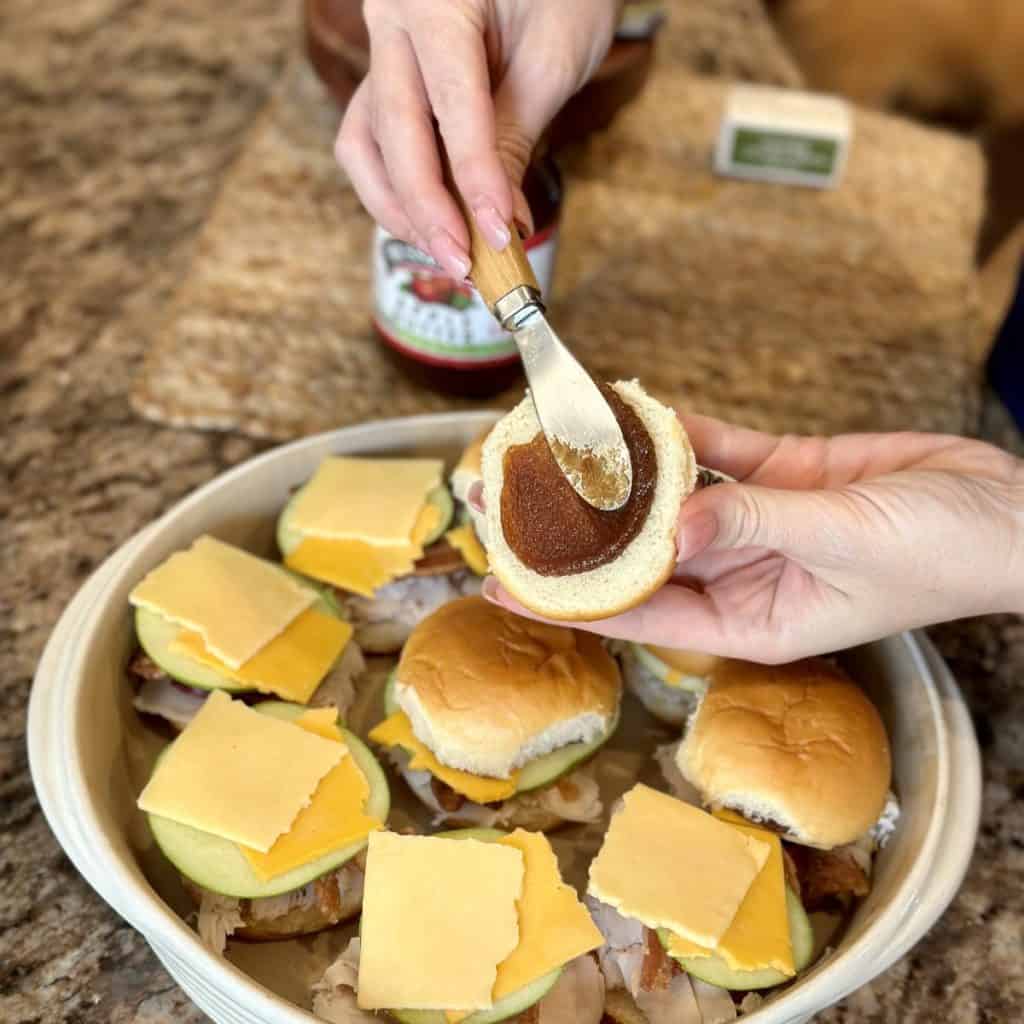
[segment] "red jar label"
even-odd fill
[[[378,227],[375,232],[373,254],[374,324],[383,341],[414,359],[439,366],[484,368],[513,361],[518,357],[512,337],[501,328],[476,291],[468,282],[455,282],[427,255]],[[551,285],[557,241],[557,231],[555,225],[535,235],[525,243],[526,252],[543,294],[547,295]]]

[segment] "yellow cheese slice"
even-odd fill
[[[300,728],[340,744],[345,751],[345,756],[320,782],[309,805],[300,811],[289,831],[279,837],[267,854],[239,847],[257,877],[265,881],[316,859],[331,851],[363,839],[372,832],[383,827],[383,821],[364,813],[370,785],[346,746],[336,725],[337,711],[332,708],[307,711],[294,722]]]
[[[307,731],[314,733],[334,742],[345,742],[339,730],[339,716],[338,709],[332,706],[318,708],[309,708],[293,721]]]
[[[521,851],[525,870],[522,894],[518,902],[519,942],[514,951],[499,965],[493,995],[495,1001],[526,986],[578,956],[597,948],[603,944],[602,934],[572,888],[563,882],[556,857],[548,839],[542,834],[518,829],[498,842]]]
[[[489,571],[489,563],[486,552],[480,542],[472,525],[465,524],[447,532],[445,536],[449,544],[460,552],[471,570],[478,575],[485,576]]]
[[[370,834],[360,930],[361,940],[357,1003],[361,1009],[425,1009],[467,1011],[491,1008],[497,968],[518,944],[519,935],[516,901],[520,898],[524,873],[523,857],[519,850],[495,843],[420,836],[404,836],[382,831]]]
[[[173,622],[202,635],[206,648],[229,667],[237,669],[271,641],[316,600],[316,594],[271,563],[208,536],[200,537],[187,551],[176,553],[150,573],[135,587],[130,596],[131,604],[152,610]]]
[[[733,970],[757,970],[773,968],[789,976],[795,974],[786,903],[784,869],[781,842],[777,835],[751,825],[734,813],[725,810],[713,812],[715,817],[769,845],[772,849],[765,864],[754,881],[728,929],[714,950],[693,943],[673,933],[668,948],[669,953],[676,957],[709,957],[717,952]]]
[[[213,691],[198,713],[164,755],[139,798],[138,808],[266,853],[280,836],[290,830],[300,811],[308,805],[320,781],[342,760],[346,748],[287,722],[254,711],[221,691]]]
[[[420,510],[410,538],[411,543],[417,546],[422,554],[422,546],[426,538],[437,528],[441,521],[441,511],[435,504],[425,503]]]
[[[719,821],[705,812],[639,783],[623,796],[623,808],[612,818],[601,849],[590,867],[589,890],[597,898],[653,929],[663,927],[702,946],[717,947],[770,853],[770,845]]]
[[[295,500],[291,520],[292,527],[307,536],[348,540],[359,540],[378,545],[401,544],[409,541],[427,496],[441,481],[443,462],[432,459],[379,459],[341,456],[326,458]]]
[[[312,608],[302,613],[278,636],[239,668],[232,668],[209,652],[200,634],[187,631],[180,632],[171,645],[171,650],[185,655],[224,674],[244,687],[275,694],[286,700],[306,704],[337,660],[353,634],[353,626],[331,615]]]
[[[509,779],[499,779],[480,776],[444,765],[435,756],[414,734],[410,721],[403,711],[394,713],[374,728],[368,735],[372,741],[386,747],[401,746],[412,755],[409,766],[413,770],[429,772],[457,792],[477,803],[493,803],[509,798],[516,792],[520,771],[513,772]]]
[[[285,557],[285,565],[304,575],[330,583],[345,590],[368,597],[385,584],[412,571],[416,560],[422,553],[422,549],[408,544],[401,546],[386,546],[366,543],[360,540],[332,540],[308,536],[303,538],[297,547]]]

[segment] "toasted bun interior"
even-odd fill
[[[483,472],[487,530],[485,541],[492,571],[519,602],[539,615],[564,621],[590,621],[618,614],[642,602],[671,576],[676,558],[676,524],[681,502],[694,488],[697,473],[694,455],[676,413],[647,395],[636,381],[612,384],[619,397],[637,413],[654,444],[658,472],[655,492],[646,521],[636,536],[614,560],[591,570],[564,576],[544,576],[526,566],[508,544],[502,530],[501,497],[504,481],[504,455],[509,448],[532,441],[541,430],[530,396],[497,423],[483,447]],[[538,507],[537,515],[546,515],[546,510]]]
[[[416,627],[403,651],[396,672],[396,699],[411,721],[414,733],[445,765],[481,775],[504,778],[526,762],[574,742],[592,742],[608,729],[617,711],[622,689],[618,667],[597,636],[523,619],[477,596],[449,602]]]
[[[707,804],[736,810],[752,820],[767,820],[783,827],[797,842],[825,849],[851,842],[865,833],[875,823],[884,807],[891,777],[890,747],[883,723],[874,705],[847,676],[824,660],[812,659],[781,666],[762,666],[736,661],[723,662],[716,670],[676,757],[683,776],[700,790]]]

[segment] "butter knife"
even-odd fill
[[[481,235],[464,203],[460,200],[470,233],[470,279],[502,327],[512,333],[520,355],[537,416],[555,460],[577,494],[594,507],[605,512],[623,507],[632,489],[632,464],[622,431],[601,390],[555,333],[548,321],[540,290],[515,227],[510,225],[511,242],[500,252],[493,249]]]

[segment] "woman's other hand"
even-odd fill
[[[990,445],[957,437],[908,433],[848,435],[830,439],[770,436],[697,415],[683,418],[699,461],[741,481],[708,487],[687,498],[680,513],[677,577],[642,605],[612,619],[576,625],[609,636],[765,662],[780,662],[844,648],[914,627],[984,613],[1024,610],[1024,470],[1020,461]],[[487,595],[516,610],[523,610],[492,580],[487,580]]]

